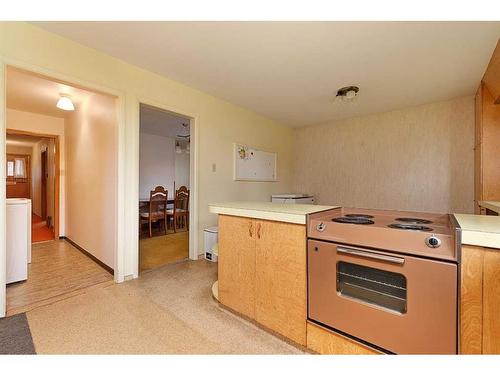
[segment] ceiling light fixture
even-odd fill
[[[67,111],[74,111],[75,109],[74,105],[70,97],[65,95],[60,95],[60,97],[56,105],[57,108]]]
[[[347,86],[340,88],[337,92],[336,99],[340,99],[344,102],[351,102],[355,100],[357,98],[359,90],[359,87],[355,86]]]

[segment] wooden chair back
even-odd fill
[[[162,213],[166,214],[167,206],[168,195],[168,191],[162,186],[158,186],[154,188],[156,189],[150,191],[150,199],[149,210],[150,218],[153,213]]]
[[[189,211],[189,191],[185,186],[181,186],[176,192],[174,199],[174,210],[177,211],[181,210],[185,211]]]

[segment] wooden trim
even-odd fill
[[[26,135],[36,137],[49,138],[54,140],[55,149],[54,156],[54,165],[55,169],[54,178],[54,216],[53,220],[54,226],[54,238],[58,238],[60,235],[60,136],[52,134],[38,133],[27,131],[15,129],[6,129],[6,135]],[[30,188],[30,195],[32,195],[32,192]]]
[[[89,252],[69,238],[64,236],[60,237],[59,238],[68,242],[85,255],[101,266],[103,268],[111,274],[114,275],[114,270]]]
[[[339,354],[343,355],[350,354],[384,354],[376,350],[352,339],[344,336],[308,321],[307,324],[307,348],[320,354]]]

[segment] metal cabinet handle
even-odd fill
[[[356,249],[349,248],[343,247],[337,247],[337,252],[346,254],[350,255],[354,255],[367,258],[379,260],[399,264],[404,264],[405,260],[404,258],[395,257],[381,254],[373,252],[364,251]]]

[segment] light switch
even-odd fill
[[[216,172],[216,165],[214,162],[212,165],[212,172]]]

